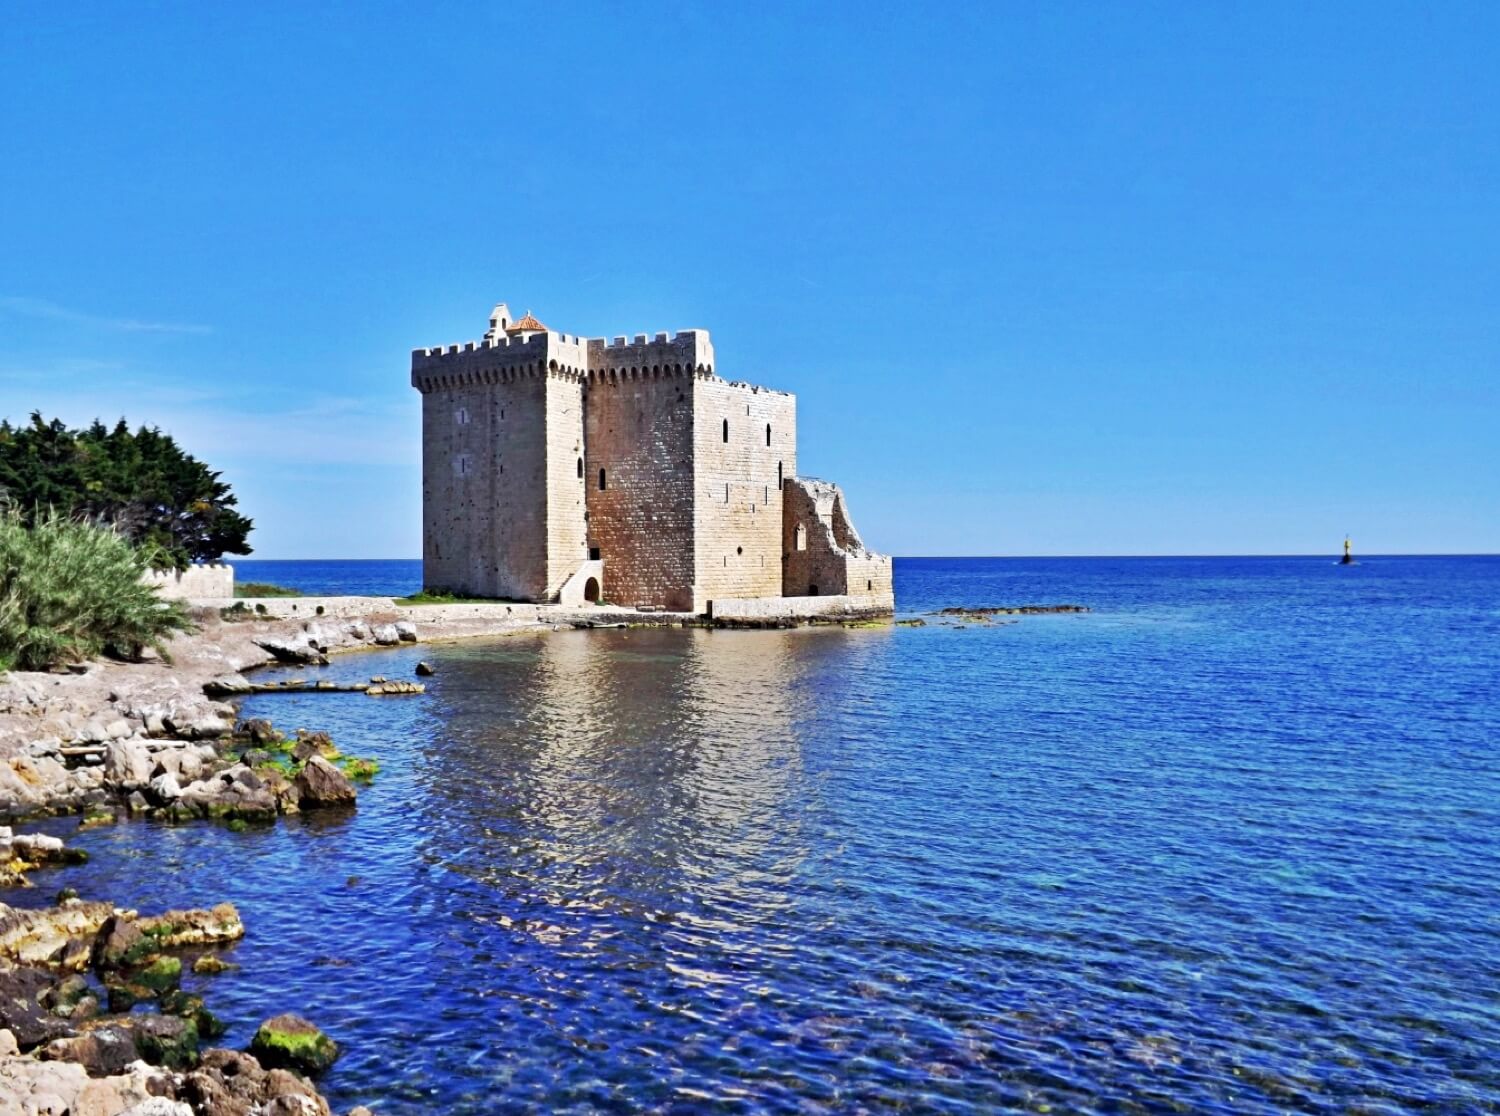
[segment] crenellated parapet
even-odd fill
[[[714,368],[714,353],[708,330],[688,329],[674,333],[638,334],[631,338],[622,335],[607,339],[591,339],[588,344],[590,378],[627,379],[658,378],[666,376],[712,377]]]
[[[714,379],[713,349],[707,330],[682,330],[673,335],[663,332],[651,337],[642,333],[631,340],[623,336],[611,339],[589,338],[550,331],[508,336],[490,334],[480,341],[414,349],[411,358],[411,384],[421,392],[495,383],[507,383],[522,378],[545,375],[581,382],[590,379],[633,379],[681,376]]]
[[[509,383],[524,378],[547,376],[581,382],[587,373],[588,342],[584,338],[549,331],[516,336],[487,337],[481,341],[412,350],[411,386],[424,393],[483,384]]]

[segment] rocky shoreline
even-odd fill
[[[0,680],[0,818],[12,821],[63,814],[78,814],[83,827],[137,815],[175,822],[207,818],[238,828],[306,810],[351,808],[374,764],[342,756],[325,733],[280,734],[268,721],[239,722],[231,700],[260,688],[241,673],[275,663],[321,663],[331,654],[417,641],[416,624],[383,616],[345,621],[240,619],[201,609],[196,631],[170,644],[171,661],[99,662],[62,674],[12,674]],[[199,995],[182,990],[183,971],[202,978],[232,967],[213,948],[245,935],[238,913],[230,904],[151,917],[64,891],[50,908],[15,908],[0,902],[0,1116],[64,1113],[78,1116],[329,1116],[330,1107],[309,1079],[332,1063],[338,1046],[312,1024],[292,1014],[265,1020],[247,1052],[207,1046],[224,1029]],[[55,837],[0,828],[0,889],[26,887],[32,869],[76,862],[81,856]],[[420,684],[380,679],[362,687],[367,694],[420,694]],[[435,625],[433,638],[470,634]]]
[[[0,907],[0,1116],[121,1116],[330,1116],[330,1107],[309,1078],[337,1056],[333,1041],[298,1016],[280,1016],[263,1022],[248,1053],[205,1046],[225,1029],[200,997],[181,988],[183,970],[210,975],[232,967],[215,950],[244,936],[245,928],[235,907],[226,903],[204,910],[177,910],[150,917],[103,902],[67,897],[51,908],[21,910]],[[362,1106],[348,1116],[371,1116]]]

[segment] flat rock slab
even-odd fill
[[[337,683],[325,680],[313,681],[298,679],[282,682],[250,683],[247,693],[255,694],[310,693],[365,693],[375,696],[401,694],[419,694],[425,692],[425,684],[404,682]]]

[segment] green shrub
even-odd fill
[[[301,597],[305,594],[299,590],[270,583],[254,582],[237,582],[234,588],[235,596],[239,598],[272,598]]]
[[[191,627],[183,604],[161,600],[154,589],[140,581],[150,555],[138,550],[114,530],[48,512],[28,528],[15,513],[0,513],[0,669],[42,670],[103,655],[136,659],[147,646],[165,655],[164,639]]]

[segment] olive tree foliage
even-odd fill
[[[112,526],[127,540],[145,549],[156,563],[181,569],[194,561],[215,561],[226,553],[247,554],[252,521],[236,511],[236,498],[217,472],[184,451],[161,430],[142,426],[132,431],[122,418],[112,429],[98,422],[83,430],[71,430],[59,420],[47,421],[34,412],[26,425],[0,421],[0,500],[28,525],[44,521],[52,513]]]

